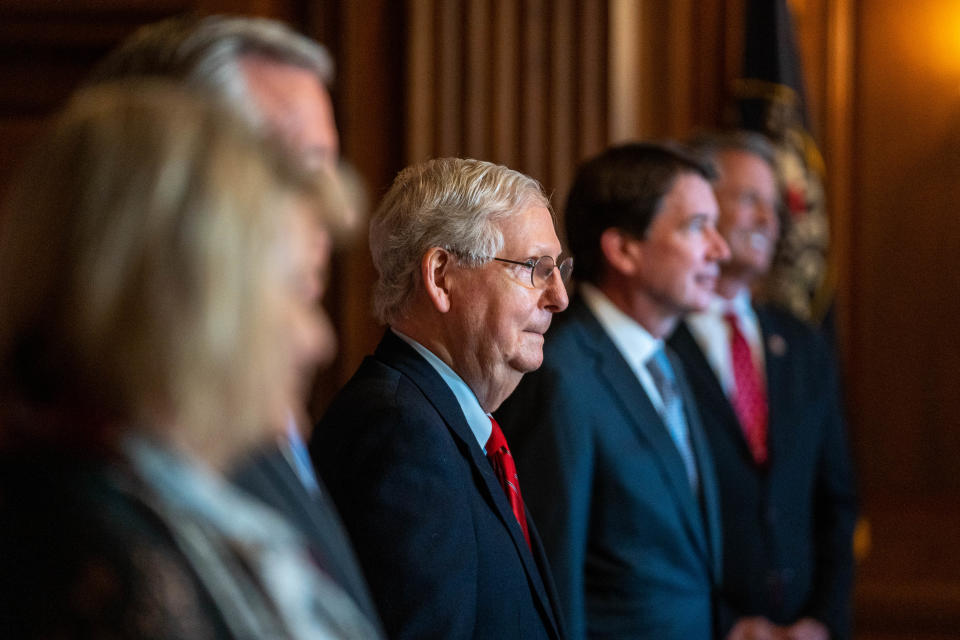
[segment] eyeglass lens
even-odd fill
[[[545,286],[556,267],[554,259],[549,256],[543,256],[535,263],[532,275],[533,282],[535,286]],[[563,283],[567,283],[572,272],[573,266],[573,259],[568,257],[559,266],[560,276]]]

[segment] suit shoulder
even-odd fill
[[[403,377],[400,371],[373,357],[368,356],[335,397],[331,404],[331,408],[353,401],[355,397],[364,397],[371,401],[382,402],[388,402],[396,396],[396,392],[402,381]],[[364,407],[353,407],[360,410]]]
[[[451,454],[456,445],[442,416],[420,386],[402,371],[372,357],[366,359],[356,373],[337,395],[314,431],[310,447],[315,458],[324,459],[327,465],[351,456],[391,457],[417,459],[430,456],[445,457]]]
[[[779,334],[789,342],[801,345],[809,349],[828,349],[826,340],[821,331],[809,323],[798,318],[791,313],[778,307],[770,305],[762,305],[757,308],[757,315],[769,333]]]
[[[417,384],[400,370],[373,357],[368,357],[335,397],[318,425],[320,429],[326,424],[346,421],[375,421],[378,417],[389,418],[393,421],[411,412],[434,411],[429,400]]]
[[[815,327],[809,323],[799,318],[792,313],[780,307],[770,304],[761,304],[756,307],[756,313],[770,324],[781,330],[794,332],[798,334],[813,334],[818,333]]]

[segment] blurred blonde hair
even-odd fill
[[[0,225],[0,403],[17,410],[0,411],[0,426],[59,441],[111,445],[119,431],[130,427],[162,434],[212,462],[223,463],[261,437],[295,384],[290,341],[284,339],[281,297],[291,289],[286,252],[295,198],[312,194],[310,185],[284,157],[228,112],[182,90],[155,81],[93,87],[78,94],[29,159],[19,180],[14,183]],[[49,434],[38,415],[58,414]]]

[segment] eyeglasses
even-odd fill
[[[551,256],[543,256],[535,260],[518,261],[494,257],[492,259],[496,261],[522,266],[530,269],[531,273],[531,283],[534,288],[545,288],[555,269],[559,270],[561,280],[565,285],[569,280],[573,270],[573,257],[566,257],[558,267]]]

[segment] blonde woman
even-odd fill
[[[317,188],[242,124],[212,104],[163,84],[132,84],[93,88],[78,95],[29,159],[0,216],[0,573],[0,629],[11,637],[212,638],[366,638],[376,633],[343,591],[315,569],[298,534],[278,515],[228,485],[220,474],[251,447],[277,436],[294,406],[303,370],[329,354],[334,338],[303,290],[316,286],[314,270],[325,260],[323,234],[316,217]]]

